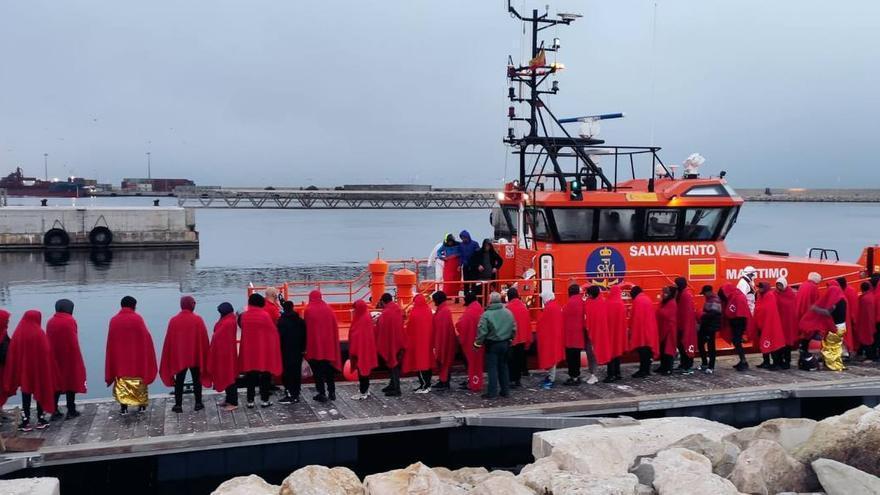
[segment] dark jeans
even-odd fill
[[[430,370],[418,371],[417,374],[421,388],[431,387],[432,374],[432,370],[428,369]]]
[[[581,361],[580,356],[581,352],[581,348],[565,348],[565,355],[568,371],[568,375],[573,379],[580,377],[581,371],[580,367],[581,365]]]
[[[288,395],[295,398],[301,394],[302,370],[302,355],[290,357],[284,364],[282,378],[283,384]]]
[[[499,382],[500,384],[500,394],[506,397],[509,393],[509,370],[507,361],[510,345],[510,341],[486,341],[485,350],[485,360],[488,376],[487,396],[493,397],[499,394]]]
[[[32,394],[22,392],[22,411],[26,420],[30,422],[31,414],[31,410]],[[44,412],[41,404],[37,400],[36,406],[36,410],[38,419],[43,417]]]
[[[729,321],[732,332],[732,339],[737,354],[741,362],[745,361],[745,354],[743,346],[743,337],[746,331],[747,323],[746,318],[733,318]]]
[[[650,373],[650,367],[652,362],[653,353],[651,347],[639,347],[637,350],[639,357],[640,361],[639,372],[647,374]]]
[[[313,372],[316,389],[319,395],[328,395],[331,397],[335,397],[335,371],[330,361],[324,360],[314,360],[309,362],[313,371]]]
[[[175,406],[182,406],[182,398],[184,385],[187,369],[184,369],[175,375],[174,385]],[[200,369],[195,367],[189,369],[193,384],[193,391],[196,404],[202,404],[202,385],[200,381]]]
[[[716,341],[715,330],[704,330],[701,328],[698,334],[698,347],[702,365],[714,370],[716,358]]]
[[[225,402],[227,405],[238,406],[239,402],[238,401],[238,389],[236,384],[233,384],[225,389]]]
[[[360,394],[365,394],[369,389],[370,383],[370,379],[369,375],[365,376],[359,374],[359,388]]]
[[[401,364],[403,359],[403,355],[404,351],[400,350],[402,351],[398,351],[397,358],[397,366],[393,367],[388,366],[387,362],[382,358],[380,357],[382,364],[389,368],[390,376],[390,380],[386,390],[391,391],[400,391],[400,386]]]
[[[661,353],[660,358],[660,365],[656,372],[667,372],[672,371],[674,362],[674,356],[666,354]]]
[[[271,376],[269,372],[255,371],[250,371],[246,373],[247,387],[247,402],[250,403],[254,402],[256,391],[256,387],[259,386],[260,395],[261,401],[268,402],[271,394]]]
[[[621,375],[620,367],[621,363],[621,358],[618,357],[611,360],[607,365],[607,371],[606,373],[607,377],[620,377]]]
[[[66,397],[67,411],[68,413],[76,410],[75,401],[75,392],[63,392]],[[55,408],[57,412],[59,408],[59,403],[62,392],[55,392]]]
[[[521,378],[527,370],[526,361],[526,352],[524,343],[513,345],[510,348],[508,364],[509,372],[509,377],[512,382],[519,384],[521,380]]]

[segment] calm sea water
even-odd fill
[[[309,278],[352,278],[380,251],[385,259],[424,257],[445,233],[468,229],[476,240],[491,235],[488,211],[476,210],[452,211],[334,211],[200,210],[195,214],[202,244],[198,250],[115,250],[110,256],[81,252],[71,253],[70,259],[45,258],[43,253],[0,253],[0,306],[14,313],[10,333],[25,309],[41,309],[45,320],[53,311],[55,299],[68,298],[75,302],[81,343],[87,367],[90,398],[110,396],[103,382],[104,347],[108,320],[117,310],[120,297],[133,294],[160,350],[168,318],[178,311],[179,296],[192,293],[198,301],[198,310],[212,326],[219,302],[230,301],[239,309],[244,301],[246,285]],[[844,260],[855,260],[865,245],[880,242],[880,205],[850,204],[746,204],[728,240],[729,249],[748,252],[765,249],[804,254],[811,247],[836,248]],[[77,205],[150,205],[151,198],[78,200]],[[10,198],[10,204],[38,204],[34,199]],[[70,205],[70,199],[56,199],[52,203]],[[174,204],[172,198],[162,198],[162,204]]]

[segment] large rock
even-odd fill
[[[400,469],[368,476],[364,479],[363,485],[366,495],[464,495],[468,493],[469,488],[441,478],[435,471],[418,461],[404,469]]]
[[[749,447],[741,453],[730,476],[730,481],[742,492],[764,495],[773,495],[783,491],[806,492],[815,490],[818,486],[818,482],[809,467],[790,456],[781,445],[771,440],[758,439],[749,442]]]
[[[535,491],[521,483],[518,479],[513,476],[496,475],[488,477],[475,486],[473,490],[468,493],[471,495],[535,495]]]
[[[640,457],[630,469],[629,472],[635,475],[639,481],[640,484],[651,486],[653,483],[655,476],[655,470],[653,462],[653,457]]]
[[[670,448],[681,447],[696,452],[703,455],[709,459],[712,465],[712,469],[714,473],[724,478],[728,477],[733,470],[740,452],[740,447],[734,443],[724,440],[719,441],[711,439],[700,433],[689,435],[670,445]]]
[[[364,491],[363,486],[356,474],[346,467],[338,467],[330,468],[318,465],[311,465],[299,469],[290,474],[282,483],[279,495],[362,495]]]
[[[280,487],[268,483],[260,477],[255,475],[236,477],[221,483],[212,493],[212,495],[279,495]]]
[[[700,418],[684,417],[641,420],[637,424],[623,423],[619,426],[595,425],[534,433],[532,449],[535,459],[551,456],[562,469],[598,478],[604,478],[626,475],[629,467],[638,456],[651,455],[690,434],[701,434],[710,439],[717,441],[736,430],[730,426]]]
[[[730,481],[712,473],[712,465],[710,460],[701,454],[683,448],[673,448],[659,452],[655,458],[651,460],[655,469],[654,488],[659,495],[703,494],[723,495],[739,495],[739,491]]]
[[[559,471],[553,475],[550,492],[538,492],[542,493],[552,493],[552,495],[639,495],[639,484],[637,478],[631,474],[608,478],[599,479],[581,474]]]
[[[876,413],[870,408],[863,405],[836,416],[829,417],[818,422],[809,438],[792,451],[792,455],[801,462],[808,463],[820,458],[828,458],[849,464],[847,460],[848,454],[856,439],[856,431],[862,417],[869,413]]]
[[[552,491],[552,483],[553,475],[560,472],[559,466],[554,459],[547,457],[537,459],[534,463],[524,466],[517,477],[522,483],[540,494]]]
[[[47,478],[24,478],[5,480],[0,480],[0,494],[7,495],[60,495],[60,483],[58,478]]]
[[[819,459],[812,462],[812,467],[817,475],[822,487],[828,495],[880,495],[880,478],[833,460],[825,459]]]
[[[724,440],[734,443],[741,449],[746,449],[751,441],[760,439],[771,440],[780,444],[786,451],[791,452],[809,439],[818,424],[815,420],[802,418],[779,418],[766,421],[755,427],[744,428],[727,436]]]

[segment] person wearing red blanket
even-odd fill
[[[650,368],[653,356],[654,360],[660,356],[659,336],[657,322],[657,315],[651,300],[642,290],[640,286],[634,286],[629,290],[632,301],[631,315],[629,323],[630,330],[629,349],[637,351],[640,361],[639,369],[631,376],[635,378],[643,378],[649,376],[651,372]]]
[[[126,296],[121,299],[121,310],[110,320],[105,357],[105,382],[108,386],[113,384],[113,396],[121,405],[120,414],[126,414],[129,406],[138,406],[139,413],[145,411],[148,403],[148,387],[157,377],[157,361],[152,337],[143,319],[136,311],[137,300],[133,297]]]
[[[620,286],[615,285],[610,288],[606,302],[607,335],[604,339],[607,356],[611,358],[608,362],[608,372],[604,382],[609,383],[622,379],[620,366],[621,358],[626,351],[627,328],[626,323],[626,309],[622,299],[622,291]],[[601,361],[597,343],[597,360]],[[588,325],[590,325],[588,307]]]
[[[845,277],[838,277],[836,280],[842,289],[847,301],[847,318],[846,316],[847,329],[844,335],[845,353],[848,355],[855,355],[858,350],[856,344],[854,333],[855,327],[855,319],[858,313],[858,308],[859,296],[855,289],[851,286],[849,286]]]
[[[218,305],[217,310],[220,316],[213,329],[207,362],[207,370],[212,379],[214,391],[225,392],[225,401],[221,406],[227,411],[232,411],[238,408],[238,393],[236,383],[239,372],[237,351],[238,343],[238,325],[233,306],[228,301]]]
[[[680,361],[678,370],[684,374],[693,374],[694,358],[697,354],[697,316],[693,293],[687,283],[686,278],[679,277],[674,280],[677,291],[677,335],[678,349]]]
[[[563,317],[566,360],[569,377],[564,383],[564,385],[572,386],[581,384],[581,352],[586,349],[590,374],[586,383],[593,384],[599,380],[595,377],[596,362],[592,340],[587,332],[583,298],[578,284],[573,284],[568,287],[569,300],[563,308]]]
[[[756,304],[754,317],[753,334],[750,338],[763,355],[763,362],[758,367],[770,370],[779,370],[782,362],[780,351],[786,347],[786,338],[779,312],[776,291],[771,289],[767,282],[759,282],[758,287],[758,297]]]
[[[788,286],[788,280],[784,277],[779,277],[776,281],[775,285],[776,289],[777,307],[785,336],[786,346],[780,350],[780,363],[779,368],[785,370],[790,369],[791,357],[791,352],[797,348],[799,337],[797,307],[797,296],[793,289]]]
[[[194,403],[194,412],[204,409],[202,398],[202,385],[210,386],[211,381],[207,366],[207,360],[209,352],[209,342],[206,325],[202,317],[193,312],[197,303],[192,296],[186,295],[180,298],[181,311],[169,320],[160,361],[159,374],[164,385],[174,387],[175,404],[171,411],[182,414],[183,386],[188,369],[193,383]]]
[[[859,298],[858,311],[855,322],[855,339],[858,345],[867,352],[873,344],[874,340],[875,326],[875,315],[876,311],[875,307],[876,301],[873,288],[869,282],[862,282],[860,288],[862,293]]]
[[[804,315],[808,313],[810,309],[819,299],[819,294],[818,285],[821,281],[821,275],[815,271],[808,274],[808,280],[799,285],[796,295],[797,313],[798,322],[802,319]]]
[[[3,378],[5,366],[10,340],[8,333],[8,326],[11,315],[8,311],[0,309],[0,408],[4,405],[7,399],[6,395],[3,393],[4,389],[2,380]]]
[[[657,309],[657,317],[658,333],[660,341],[660,366],[653,371],[662,375],[670,375],[673,370],[674,357],[678,347],[677,340],[677,318],[678,312],[676,298],[677,294],[677,290],[675,286],[667,286],[662,289],[661,301]]]
[[[799,324],[801,339],[801,359],[800,368],[809,371],[818,369],[818,362],[809,350],[809,344],[812,339],[822,340],[822,354],[827,368],[836,371],[845,369],[842,362],[842,339],[846,329],[847,303],[845,295],[839,284],[835,280],[827,283],[827,290],[801,319]]]
[[[412,309],[406,322],[406,349],[404,354],[403,367],[404,372],[417,372],[420,386],[414,391],[421,394],[430,392],[432,359],[432,314],[425,299],[420,293],[414,297]]]
[[[361,300],[356,300],[353,306],[353,315],[349,335],[349,355],[353,368],[357,370],[359,381],[359,394],[352,396],[352,400],[364,400],[369,398],[370,373],[378,366],[378,361],[375,336],[375,324],[365,302]]]
[[[431,387],[437,390],[450,390],[449,377],[450,369],[455,359],[457,348],[455,329],[451,312],[448,305],[446,294],[442,291],[436,291],[431,296],[436,308],[432,320],[433,350],[438,369],[438,382]]]
[[[457,298],[462,286],[462,275],[461,271],[462,267],[460,248],[460,243],[456,240],[452,234],[447,234],[442,247],[438,250],[437,257],[443,261],[443,292],[449,294]]]
[[[317,394],[313,399],[319,402],[334,401],[336,397],[335,392],[335,372],[342,369],[341,354],[338,323],[332,308],[323,300],[321,292],[317,290],[312,290],[309,295],[309,301],[304,314],[306,326],[306,357],[313,371]]]
[[[54,397],[58,372],[52,355],[48,337],[41,327],[41,313],[36,310],[28,310],[24,314],[11,338],[3,378],[5,396],[14,395],[20,386],[22,394],[22,418],[18,430],[31,431],[30,421],[31,417],[31,401],[33,396],[37,403],[37,429],[45,429],[49,424],[44,416],[44,412],[55,413],[55,404]]]
[[[870,280],[874,290],[875,310],[875,325],[874,344],[869,348],[873,351],[873,355],[869,357],[876,361],[880,360],[880,274],[876,273],[871,275]]]
[[[271,406],[270,400],[272,376],[282,376],[282,366],[279,335],[277,329],[270,316],[265,310],[265,300],[262,295],[255,293],[249,296],[247,309],[240,316],[241,337],[239,351],[239,362],[238,369],[246,375],[246,407],[255,408],[256,389],[258,385],[262,408]]]
[[[277,324],[281,314],[281,310],[278,299],[278,290],[274,287],[268,287],[264,292],[265,305],[264,309],[269,315],[273,322]]]
[[[556,300],[553,292],[545,291],[542,296],[544,307],[538,320],[536,332],[538,367],[548,372],[541,385],[542,389],[549,390],[554,386],[558,364],[565,359],[564,330],[564,320],[563,311]]]
[[[613,382],[616,371],[610,363],[614,358],[610,345],[610,337],[608,327],[607,302],[601,296],[600,286],[592,285],[586,289],[586,299],[584,303],[585,321],[588,333],[592,339],[597,365],[608,365],[607,375],[603,382],[608,383]]]
[[[724,321],[729,328],[732,335],[732,339],[739,361],[734,367],[737,371],[746,371],[749,367],[745,354],[743,343],[745,335],[749,326],[751,317],[751,313],[746,296],[742,291],[736,288],[733,284],[727,283],[720,288],[718,295],[722,302]]]
[[[390,375],[389,384],[381,390],[386,396],[397,397],[401,396],[400,383],[400,377],[406,340],[404,330],[403,313],[399,305],[393,301],[391,294],[385,292],[380,298],[379,307],[382,311],[377,321],[376,330],[377,350],[382,363],[389,369]]]
[[[467,363],[467,379],[459,388],[477,392],[482,391],[484,372],[484,347],[475,348],[473,344],[477,334],[477,328],[483,309],[476,296],[472,291],[467,291],[464,297],[465,310],[459,319],[456,325],[459,335],[461,348]]]
[[[59,373],[56,385],[57,389],[55,395],[55,412],[51,419],[60,419],[64,417],[58,409],[61,394],[65,394],[67,407],[66,414],[66,419],[72,419],[80,416],[75,405],[75,394],[80,393],[86,393],[86,371],[78,339],[78,330],[77,323],[73,316],[74,303],[67,299],[61,299],[55,302],[56,313],[49,319],[46,325],[46,331],[52,353]]]
[[[506,307],[514,316],[516,322],[517,332],[511,344],[508,363],[509,371],[509,376],[512,388],[516,388],[521,387],[521,378],[528,375],[526,352],[532,341],[532,331],[530,314],[528,308],[519,296],[518,291],[514,286],[507,290],[507,302]]]

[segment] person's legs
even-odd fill
[[[238,390],[236,384],[233,384],[225,389],[225,402],[227,406],[238,406]]]
[[[595,376],[597,369],[597,365],[594,350],[593,344],[589,332],[585,332],[585,349],[586,355],[588,362],[588,369],[591,375],[591,380]]]
[[[639,347],[637,351],[639,355],[640,363],[639,370],[631,376],[635,378],[640,378],[645,377],[650,375],[650,369],[652,358],[652,351],[650,347]]]
[[[182,404],[183,388],[187,370],[183,369],[175,375],[174,380],[174,392],[175,404],[172,410],[177,413],[182,412]]]
[[[193,409],[197,411],[204,408],[202,397],[203,395],[203,390],[200,377],[201,370],[197,367],[195,367],[190,369],[191,377],[193,381],[193,389],[195,404]]]
[[[694,360],[688,353],[687,350],[683,344],[679,344],[678,348],[679,352],[680,361],[679,368],[683,370],[690,370],[693,368]]]
[[[740,362],[734,367],[738,371],[743,371],[749,368],[746,359],[743,344],[743,337],[746,330],[747,320],[744,318],[734,318],[730,320],[730,324],[733,334],[733,343]]]
[[[500,395],[506,398],[509,394],[510,388],[510,381],[509,368],[507,364],[509,360],[509,351],[510,345],[509,341],[503,341],[496,344],[498,348],[499,358],[498,362],[499,372]]]
[[[54,396],[54,400],[56,413],[54,415],[53,413],[53,418],[57,416],[60,413],[58,413],[60,398],[62,393],[60,391],[56,391]]]
[[[269,403],[270,395],[271,397],[271,389],[272,385],[271,380],[271,374],[268,372],[259,372],[259,380],[260,394],[261,400],[264,406]]]
[[[22,415],[23,423],[29,423],[31,416],[31,407],[32,395],[28,393],[23,392],[21,393],[22,401]]]
[[[716,346],[716,340],[714,331],[707,334],[707,341],[709,360],[708,368],[714,371],[716,360],[717,355]]]
[[[246,373],[246,400],[249,407],[251,407],[254,402],[256,393],[256,389],[259,379],[259,372],[255,371],[250,371]]]
[[[708,339],[706,337],[706,332],[702,328],[698,330],[698,352],[700,357],[701,363],[701,368],[705,368],[708,367],[707,350]]]
[[[332,365],[329,361],[324,361],[324,377],[327,384],[328,393],[328,397],[331,401],[336,399],[335,378],[335,371]]]
[[[77,417],[80,415],[76,408],[75,401],[75,392],[66,392],[67,418],[70,419]],[[56,404],[58,402],[56,399]],[[56,409],[57,411],[57,404]]]
[[[321,361],[314,360],[309,362],[313,372],[313,377],[315,386],[317,393],[316,400],[321,400],[318,398],[326,398],[326,385],[324,379],[322,366]]]
[[[498,395],[499,377],[499,370],[500,366],[506,366],[506,362],[499,363],[500,356],[495,342],[487,342],[485,349],[485,361],[488,377],[487,392],[485,395],[488,397],[494,397]]]
[[[520,367],[522,360],[520,354],[524,354],[524,344],[517,344],[510,347],[508,363],[508,371],[512,386],[519,387],[522,374],[522,371]]]
[[[359,390],[361,395],[366,395],[369,390],[370,383],[370,379],[369,375],[365,376],[359,374]]]
[[[580,357],[581,349],[577,348],[566,348],[565,351],[566,362],[568,369],[569,378],[565,383],[571,384],[579,380],[580,374]]]
[[[871,359],[876,361],[880,359],[880,322],[876,322],[875,333],[873,345],[871,347]]]

